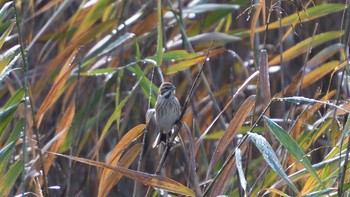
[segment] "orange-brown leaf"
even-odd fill
[[[186,60],[173,64],[170,66],[165,70],[164,69],[164,74],[169,75],[169,74],[173,74],[179,71],[181,71],[189,68],[194,65],[199,63],[203,63],[206,57],[206,54],[190,59]],[[223,48],[219,48],[221,49],[214,50],[213,52],[209,53],[208,57],[212,57],[225,51],[227,50]]]
[[[114,171],[108,176],[107,181],[103,182],[101,182],[98,193],[98,196],[103,196],[101,197],[107,196],[109,192],[119,181],[122,178],[123,174]],[[138,155],[140,153],[142,146],[143,145],[139,143],[135,145],[120,159],[119,163],[118,161],[118,166],[126,168],[128,168],[132,163]]]
[[[250,41],[251,47],[253,50],[254,46],[254,42],[255,34],[256,33],[255,31],[256,25],[258,21],[259,17],[260,14],[264,4],[262,3],[260,3],[257,8],[256,12],[254,14],[253,19],[251,23],[250,34]]]
[[[219,159],[223,154],[226,150],[228,146],[233,140],[242,126],[246,118],[253,107],[254,107],[256,96],[254,95],[249,96],[246,100],[241,106],[234,117],[233,118],[230,123],[224,134],[220,140],[219,143],[215,149],[214,153],[209,164],[207,177],[209,176],[213,168]]]
[[[127,177],[135,180],[140,182],[145,185],[147,185],[153,187],[164,189],[170,192],[181,195],[194,196],[195,196],[194,191],[178,182],[175,181],[167,177],[146,173],[140,172],[117,166],[110,165],[105,163],[78,157],[70,156],[57,153],[50,152],[48,153],[54,154],[58,156],[64,157],[78,162],[87,164],[89,165],[107,169],[118,172]]]
[[[112,165],[116,165],[118,162],[120,158],[122,153],[127,146],[134,140],[142,134],[146,126],[145,124],[141,124],[133,128],[124,135],[119,142],[111,152],[108,161],[105,163]],[[103,184],[107,181],[108,177],[113,173],[113,171],[108,169],[104,169],[102,174],[99,187],[102,188],[103,188]]]
[[[75,112],[75,104],[76,103],[72,102],[66,111],[63,115],[62,118],[58,124],[57,129],[56,127],[55,137],[56,135],[60,135],[60,136],[57,141],[53,144],[50,150],[52,152],[57,152],[65,140],[69,129],[73,120]],[[44,169],[47,174],[52,164],[55,157],[55,155],[49,154],[46,161],[44,164]],[[62,134],[60,133],[63,132]]]
[[[61,91],[65,84],[70,74],[74,67],[75,66],[71,66],[61,77],[62,78],[57,79],[55,84],[54,84],[49,92],[45,98],[36,115],[36,118],[38,126],[40,125],[42,118],[44,114],[58,99],[61,94]]]
[[[335,69],[339,69],[345,66],[346,64],[346,62],[341,63],[341,65],[339,61],[331,61],[315,69],[309,73],[304,76],[303,82],[301,85],[301,89],[303,89],[309,86],[317,81],[326,75],[330,72]],[[285,89],[287,90],[286,93],[290,94],[296,88],[298,83],[297,83],[300,79],[298,78],[302,77],[299,75],[297,79],[297,81],[293,81],[292,86],[289,86]],[[281,97],[282,95],[281,91],[277,96],[277,97]]]

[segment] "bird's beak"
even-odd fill
[[[173,85],[172,90],[176,90],[176,87],[174,86]]]

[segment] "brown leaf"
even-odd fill
[[[146,126],[145,124],[140,124],[133,128],[124,135],[119,142],[111,152],[108,160],[106,163],[109,165],[116,165],[118,162],[120,158],[122,153],[127,146],[134,140],[142,134]],[[99,188],[103,188],[105,187],[104,184],[108,181],[108,177],[113,173],[113,170],[108,169],[104,169],[101,178]]]
[[[249,96],[246,100],[241,106],[234,117],[233,118],[230,123],[224,134],[220,140],[219,143],[215,149],[208,168],[207,177],[208,178],[213,168],[217,162],[226,150],[230,142],[234,141],[233,140],[236,136],[239,130],[242,126],[246,118],[253,107],[254,107],[256,96],[254,95]]]
[[[346,62],[341,63],[338,61],[331,61],[313,70],[309,73],[304,76],[301,86],[301,89],[304,89],[317,81],[332,71],[336,69],[339,69],[345,66],[346,64]],[[301,74],[299,74],[296,78],[291,85],[286,88],[286,96],[288,92],[289,95],[290,94],[297,88],[300,80]],[[276,97],[281,97],[282,95],[281,91]]]
[[[71,104],[63,115],[62,118],[58,124],[57,128],[56,129],[55,136],[60,135],[60,136],[57,141],[57,142],[54,143],[50,149],[51,152],[57,152],[65,140],[69,129],[73,120],[75,112],[75,104],[73,101]],[[55,156],[56,155],[49,154],[46,161],[44,164],[45,173],[49,173],[48,172],[54,160]]]
[[[265,9],[264,7],[261,7],[265,4],[261,3],[260,3],[257,8],[255,12],[251,23],[250,34],[250,40],[251,48],[254,49],[254,38],[256,31],[255,32],[257,21],[258,23],[259,16],[261,12],[262,8]]]
[[[110,191],[119,181],[122,178],[123,174],[114,171],[108,176],[107,181],[103,182],[101,182],[98,193],[98,196],[103,196],[101,197],[107,196]],[[119,163],[118,161],[118,166],[126,168],[128,168],[132,163],[138,155],[140,153],[142,146],[143,145],[139,143],[135,145],[120,159]]]
[[[75,52],[70,57],[61,70],[58,76],[57,76],[53,85],[40,107],[36,115],[36,119],[38,127],[40,126],[41,121],[44,114],[58,99],[61,94],[61,91],[70,75],[76,64],[72,64],[72,60],[73,62],[75,56],[78,49],[76,49]]]
[[[87,159],[83,158],[66,155],[61,154],[57,153],[49,152],[48,153],[67,158],[78,162],[87,164],[89,165],[98,167],[115,171],[127,177],[135,180],[140,182],[145,185],[158,188],[164,189],[170,192],[177,194],[191,196],[195,196],[194,191],[178,182],[175,181],[167,177],[151,174],[140,172],[117,166],[110,165],[105,163]]]
[[[249,82],[253,80],[259,73],[259,71],[257,71],[252,74],[246,80],[240,87],[232,97],[227,103],[224,108],[214,119],[202,134],[198,140],[196,141],[195,146],[195,155],[197,154],[199,147],[205,136],[207,134],[214,124],[222,114],[231,104],[234,100],[240,93],[241,92],[248,86]]]

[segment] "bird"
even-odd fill
[[[181,113],[181,107],[179,102],[175,95],[176,87],[172,83],[168,82],[164,82],[160,85],[157,100],[155,107],[155,113],[156,123],[160,131],[156,139],[153,144],[154,148],[162,142],[165,142],[165,144],[168,144],[172,133],[172,130],[176,122],[179,118]]]

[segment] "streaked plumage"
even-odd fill
[[[168,139],[172,130],[172,129],[179,117],[181,112],[181,108],[178,100],[175,95],[175,92],[176,88],[172,83],[168,82],[163,82],[159,88],[159,91],[157,100],[155,108],[155,112],[156,120],[158,126],[160,130],[160,134],[153,145],[154,146],[158,145],[161,141],[169,140]]]

